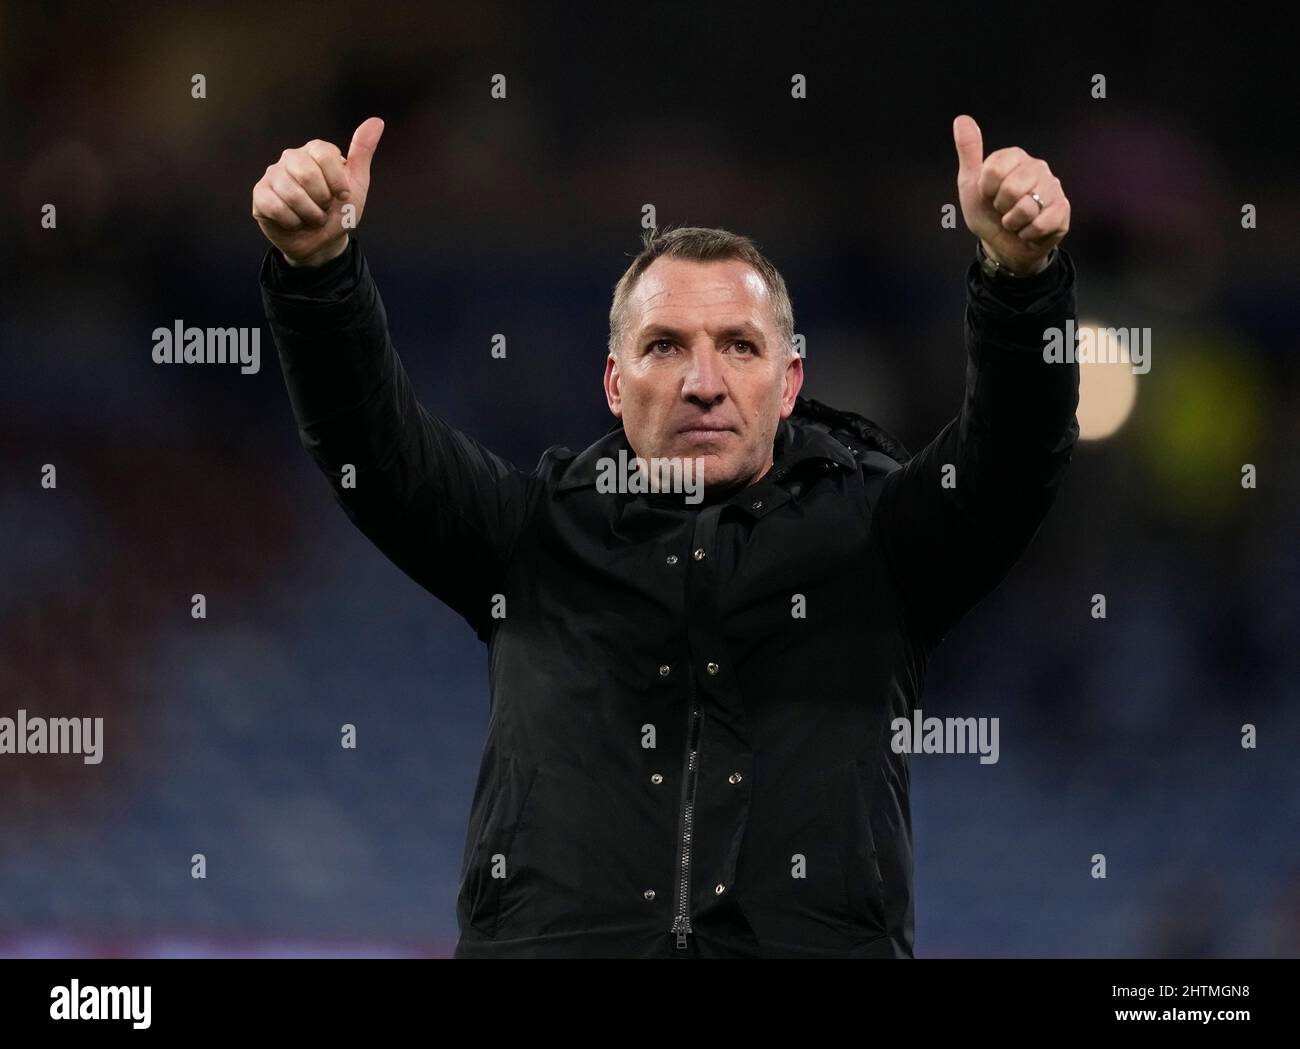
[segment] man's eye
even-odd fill
[[[673,344],[669,340],[663,339],[656,340],[650,344],[649,349],[653,352],[657,351],[659,347],[666,347],[671,349]]]
[[[732,344],[738,349],[745,353],[752,353],[755,348],[753,344],[747,341],[741,340],[737,340]]]

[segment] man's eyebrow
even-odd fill
[[[738,325],[730,325],[722,329],[719,334],[722,338],[735,337],[743,337],[764,346],[765,341],[762,331],[758,328],[746,322]],[[644,341],[650,338],[669,337],[683,342],[685,338],[685,333],[668,325],[656,323],[643,328],[638,334],[638,341]]]
[[[726,327],[721,333],[723,337],[744,337],[761,344],[765,342],[762,330],[748,323]]]

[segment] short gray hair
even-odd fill
[[[786,285],[779,271],[761,252],[751,238],[721,229],[694,227],[681,227],[662,231],[652,228],[642,236],[642,248],[615,286],[609,317],[609,352],[614,355],[626,336],[628,300],[640,277],[658,257],[666,256],[700,262],[737,260],[747,263],[755,269],[768,289],[779,333],[790,353],[794,352],[794,330],[793,309]]]

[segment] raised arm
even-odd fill
[[[370,161],[384,125],[373,117],[358,128],[346,159],[335,146],[317,140],[283,154],[254,188],[254,217],[272,244],[261,269],[262,296],[303,445],[331,482],[335,498],[362,532],[404,572],[467,619],[485,638],[492,604],[536,486],[530,477],[425,409],[418,402],[391,339],[383,303],[358,243],[347,233],[360,219],[370,184]]]
[[[1077,440],[1078,364],[1044,361],[1044,329],[1064,330],[1076,312],[1074,263],[1058,245],[1068,229],[1070,209],[1059,182],[1044,163],[1015,148],[983,156],[979,128],[964,115],[953,123],[959,160],[958,188],[967,225],[980,240],[977,250],[989,263],[972,262],[966,276],[965,342],[967,354],[966,387],[960,412],[918,454],[887,478],[877,502],[873,525],[900,589],[912,628],[927,642],[936,643],[967,610],[998,584],[1029,544],[1050,507]]]

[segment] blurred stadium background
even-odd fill
[[[938,223],[955,194],[951,118],[967,111],[982,124],[987,151],[1015,143],[1049,160],[1070,194],[1082,320],[1153,329],[1150,374],[1084,369],[1083,442],[1056,508],[1015,575],[956,630],[933,658],[923,710],[1001,717],[1001,762],[918,757],[913,764],[918,956],[1294,956],[1300,953],[1300,645],[1300,395],[1295,366],[1299,214],[1291,39],[1254,23],[1219,29],[1171,9],[1129,9],[1114,23],[1086,8],[845,10],[756,6],[510,7],[493,4],[112,6],[13,2],[0,9],[5,247],[0,257],[0,712],[106,717],[105,761],[0,756],[0,955],[451,954],[463,833],[488,714],[485,654],[467,626],[389,564],[346,520],[298,442],[268,331],[258,375],[223,366],[160,368],[149,357],[156,325],[262,325],[257,272],[266,247],[248,213],[251,187],[282,149],[318,136],[345,144],[366,115],[387,119],[361,238],[385,299],[399,349],[425,404],[527,469],[552,442],[583,448],[610,424],[599,385],[610,290],[638,243],[641,205],[655,203],[660,224],[717,225],[753,235],[787,276],[808,350],[808,395],[873,417],[916,450],[958,410],[964,377],[962,282],[974,239]],[[488,333],[509,335],[508,360],[489,358]],[[358,725],[358,750],[338,747],[341,723]],[[792,74],[808,76],[808,100],[789,99]],[[488,97],[494,73],[507,75],[508,101]],[[207,595],[208,619],[190,619],[192,593]],[[39,487],[43,463],[58,465],[57,490]],[[1258,206],[1259,229],[1241,229],[1242,204]],[[58,205],[57,230],[40,228],[42,204]],[[1092,594],[1107,595],[1108,619],[1090,618]],[[189,877],[193,853],[207,856],[207,880]],[[1107,855],[1108,878],[1088,877],[1095,852]],[[1107,99],[1089,97],[1093,73],[1107,75]],[[1241,488],[1242,464],[1257,465],[1258,489]],[[1258,749],[1240,747],[1245,722],[1258,726]],[[207,77],[207,99],[190,97],[194,73]]]

